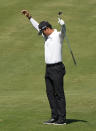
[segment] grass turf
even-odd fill
[[[89,131],[95,131],[96,129],[96,91],[96,45],[95,41],[96,27],[96,1],[94,0],[67,0],[69,1],[63,0],[29,0],[25,1],[21,0],[12,1],[8,0],[4,0],[0,2],[0,131],[41,131],[45,130],[56,131],[60,130],[61,131],[65,130],[68,131],[82,131],[80,130]],[[45,70],[44,57],[44,48],[43,39],[37,35],[37,33],[32,26],[28,20],[23,16],[19,13],[23,9],[28,9],[31,13],[34,18],[39,22],[43,20],[47,20],[52,24],[54,28],[61,29],[57,22],[57,13],[62,10],[63,14],[63,18],[65,21],[67,28],[67,34],[69,38],[73,51],[77,61],[77,67],[75,67],[73,63],[67,46],[66,41],[64,41],[63,50],[63,61],[66,67],[67,73],[65,77],[65,90],[67,105],[67,120],[69,124],[65,126],[49,126],[41,124],[50,117],[50,110],[48,102],[45,91],[45,87],[44,74]]]

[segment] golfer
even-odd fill
[[[46,71],[45,75],[46,91],[50,106],[51,110],[51,119],[43,123],[46,124],[52,124],[59,125],[66,124],[66,102],[65,98],[63,84],[64,86],[63,78],[65,74],[65,67],[63,63],[62,62],[62,45],[64,40],[65,32],[65,25],[63,20],[58,18],[58,22],[61,26],[61,31],[59,32],[55,29],[53,29],[51,24],[49,22],[45,21],[40,22],[40,24],[35,20],[31,17],[30,13],[26,10],[22,10],[21,12],[29,19],[33,26],[38,32],[39,35],[43,35],[42,36],[44,39],[45,44],[44,45],[45,51],[45,55]]]

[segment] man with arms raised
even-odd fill
[[[46,71],[45,75],[46,91],[50,106],[51,110],[51,119],[43,123],[46,124],[50,124],[61,125],[66,124],[66,103],[64,91],[64,87],[63,89],[64,83],[63,78],[65,74],[65,67],[63,63],[62,62],[62,45],[64,40],[65,32],[65,25],[63,20],[59,18],[58,17],[58,22],[61,26],[61,31],[59,32],[55,29],[53,29],[51,24],[49,22],[45,21],[43,21],[39,23],[36,20],[35,21],[27,10],[22,10],[21,12],[29,19],[33,26],[38,32],[39,35],[43,35],[42,36],[44,39],[45,44],[44,45],[45,51],[45,55]]]

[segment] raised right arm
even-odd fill
[[[30,21],[35,29],[39,32],[39,28],[38,27],[39,23],[31,17],[30,20]]]
[[[35,29],[39,32],[39,28],[38,27],[39,24],[36,20],[35,21],[27,10],[22,10],[21,13],[25,15],[30,21]]]

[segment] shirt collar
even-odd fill
[[[48,36],[48,38],[52,38],[55,33],[57,32],[57,29],[53,29],[55,30]]]

